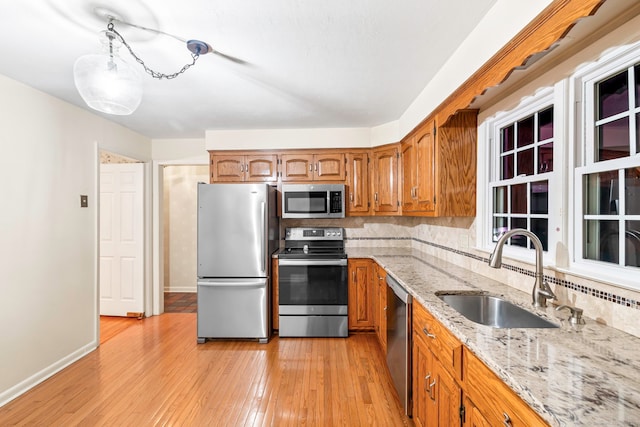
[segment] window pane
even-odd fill
[[[534,141],[534,117],[532,116],[518,122],[517,142],[517,146],[521,147],[532,144]]]
[[[629,132],[629,117],[625,117],[603,125],[598,127],[598,157],[595,161],[602,161],[630,156]]]
[[[510,179],[514,177],[514,154],[510,154],[502,157],[502,164],[501,179]]]
[[[636,153],[640,153],[640,113],[639,113],[637,114],[636,115]]]
[[[534,171],[534,158],[533,154],[534,152],[533,148],[522,151],[518,152],[517,157],[517,175],[533,175]]]
[[[640,221],[626,221],[625,244],[625,265],[630,266],[640,266]]]
[[[585,204],[584,209],[586,215],[618,215],[619,202],[618,171],[607,171],[604,172],[585,175],[584,190],[585,194],[583,199]]]
[[[514,246],[527,247],[527,240],[528,240],[525,236],[517,235],[510,238],[510,244]],[[519,228],[528,229],[527,224],[527,218],[512,218],[512,225],[511,229]]]
[[[543,145],[538,148],[538,173],[542,173],[549,172],[553,171],[553,143],[550,143]]]
[[[547,139],[553,138],[553,130],[554,132],[553,123],[553,107],[551,107],[543,111],[538,114],[538,141],[543,141]]]
[[[531,214],[548,214],[548,181],[541,181],[532,183],[531,184]]]
[[[518,185],[513,185],[511,188],[511,213],[527,214],[527,184],[520,184]]]
[[[493,213],[507,213],[507,187],[498,187],[494,188],[494,204]]]
[[[640,215],[640,167],[625,169],[625,210],[627,215]]]
[[[585,220],[584,241],[584,246],[583,250],[585,259],[603,261],[617,264],[619,261],[619,232],[618,221],[598,220]]]
[[[513,150],[514,146],[514,125],[511,125],[502,129],[501,132],[502,152]]]
[[[502,234],[508,230],[507,218],[503,217],[494,217],[493,221],[492,242],[496,242]]]
[[[632,68],[635,75],[636,85],[636,107],[640,107],[640,64],[639,64]]]
[[[532,218],[531,221],[531,230],[540,240],[542,244],[544,252],[548,250],[548,219]],[[530,248],[534,248],[533,243],[530,243]]]
[[[629,110],[628,96],[628,74],[626,70],[597,84],[598,102],[598,120],[609,117],[622,112]]]

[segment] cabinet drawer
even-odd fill
[[[413,326],[414,336],[426,344],[448,372],[458,380],[462,380],[462,343],[456,338],[421,305],[414,301],[413,308]]]
[[[490,425],[506,425],[518,427],[548,426],[537,413],[530,407],[512,390],[471,352],[465,348],[464,355],[465,386],[467,395],[479,410]]]

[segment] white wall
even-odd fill
[[[2,208],[0,216],[0,405],[9,400],[95,347],[97,343],[97,207],[98,147],[147,161],[151,153],[149,140],[99,117],[0,75],[0,144],[2,151],[0,158],[0,179]],[[80,194],[89,195],[89,208],[80,208]]]

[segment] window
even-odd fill
[[[549,214],[550,192],[553,186],[554,166],[554,145],[555,139],[553,98],[551,88],[542,95],[532,99],[514,111],[504,114],[491,123],[489,129],[489,138],[491,149],[491,169],[489,183],[489,211],[491,235],[489,240],[494,243],[505,231],[515,228],[523,228],[531,231],[539,237],[546,252],[550,245],[549,231],[550,227]],[[532,243],[525,236],[513,236],[507,244],[513,247],[533,248]]]
[[[602,64],[580,79],[584,107],[583,118],[585,133],[583,140],[583,154],[582,165],[576,169],[575,177],[576,195],[579,195],[575,225],[578,246],[576,250],[578,261],[591,261],[620,270],[631,270],[640,266],[640,49],[636,48],[625,55],[621,55]]]

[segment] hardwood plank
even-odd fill
[[[412,425],[411,421],[403,415],[385,365],[385,360],[374,334],[356,334],[346,338],[273,338],[267,345],[249,341],[213,341],[198,345],[196,341],[196,315],[183,313],[169,313],[141,320],[125,318],[132,323],[126,328],[117,327],[113,319],[102,319],[115,331],[98,349],[0,409],[0,425],[38,425],[57,426],[80,425],[127,425],[316,426],[395,426]]]

